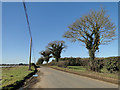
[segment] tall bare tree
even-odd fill
[[[40,57],[37,62],[36,64],[39,65],[43,64],[44,60],[44,57]]]
[[[81,17],[80,19],[76,20],[73,24],[68,27],[69,29],[63,36],[66,38],[68,38],[72,40],[73,41],[79,41],[83,43],[85,45],[89,52],[90,59],[90,63],[89,63],[91,70],[95,71],[95,65],[94,61],[95,55],[96,50],[99,50],[99,45],[106,44],[107,44],[112,41],[114,40],[116,35],[115,34],[116,27],[114,23],[113,23],[109,17],[109,15],[106,15],[106,11],[102,8],[98,11],[95,11],[91,10],[91,12],[86,15]]]
[[[52,57],[51,54],[51,52],[47,49],[48,50],[42,51],[40,53],[44,58],[44,62],[45,60],[48,64],[50,58]]]
[[[66,48],[65,42],[63,41],[52,41],[54,42],[50,42],[47,47],[49,49],[53,56],[56,60],[58,63],[58,59],[61,57],[61,53],[64,48]]]

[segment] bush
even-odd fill
[[[71,57],[69,58],[60,58],[59,62],[60,61],[64,61],[68,60],[69,63],[68,66],[87,66],[88,64],[89,59],[87,58],[75,58]]]
[[[19,63],[19,65],[25,65],[23,63]]]
[[[56,60],[52,60],[52,62],[51,62],[47,65],[53,66],[57,65],[57,64]]]
[[[119,57],[110,57],[112,58],[107,58],[106,65],[107,70],[111,73],[113,73],[119,71],[120,67],[118,63],[118,61]]]
[[[36,65],[40,65],[43,64],[44,60],[44,58],[42,57],[40,57],[37,62]]]
[[[62,67],[66,68],[68,66],[69,62],[70,61],[59,61],[57,64],[58,67]]]
[[[99,72],[101,72],[101,68],[102,69],[104,65],[103,60],[97,59],[95,59],[93,67],[92,67],[94,71]]]
[[[119,63],[118,60],[120,57],[111,57],[107,58],[95,58],[94,65],[93,69],[94,67],[94,71],[99,72],[101,72],[101,69],[104,67],[106,67],[107,70],[112,73],[115,72],[119,71],[120,69],[120,67],[118,63]],[[75,66],[81,66],[88,67],[89,63],[89,58],[76,58],[70,57],[66,57],[64,58],[60,58],[58,64],[56,61],[52,61],[49,65],[56,65],[60,67]]]

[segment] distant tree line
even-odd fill
[[[0,64],[0,66],[18,66],[22,65],[27,66],[29,64],[18,63],[20,64]]]

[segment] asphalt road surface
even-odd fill
[[[38,76],[39,82],[37,82],[34,86],[33,84],[33,88],[118,88],[118,85],[109,83],[107,82],[102,81],[94,79],[93,79],[86,77],[73,74],[57,70],[47,67],[41,67],[40,69],[39,78]]]

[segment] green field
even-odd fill
[[[89,75],[87,74],[91,75],[104,77],[109,78],[118,79],[118,73],[109,73],[104,67],[101,71],[101,73],[96,72],[92,71],[88,71],[85,67],[81,66],[67,66],[67,68],[64,68],[56,66],[51,66],[51,67],[63,70],[68,71],[74,72],[80,74],[84,74]]]
[[[17,81],[23,80],[25,76],[26,76],[30,73],[34,71],[34,70],[33,66],[31,71],[28,70],[28,66],[18,66],[20,67],[15,67],[5,68],[1,68],[2,70],[2,78],[1,83],[2,81],[2,87],[15,83]],[[0,85],[0,87],[1,87],[1,86]]]
[[[82,71],[87,71],[85,67],[81,66],[67,66],[68,69],[70,69]],[[101,69],[101,73],[109,73],[106,68],[102,68],[104,69]]]
[[[68,66],[67,68],[69,69],[82,71],[87,71],[85,70],[87,69],[82,66]]]

